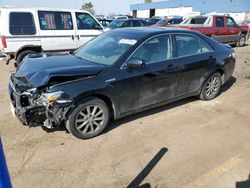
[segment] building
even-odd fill
[[[131,13],[134,17],[143,18],[149,18],[155,16],[161,16],[178,15],[186,17],[194,15],[206,14],[210,13],[223,14],[229,14],[234,17],[237,21],[241,21],[246,19],[250,19],[250,0],[166,0],[168,1],[163,1],[148,3],[138,4],[134,4],[130,6]]]

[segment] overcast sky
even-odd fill
[[[0,7],[6,6],[23,7],[47,7],[66,8],[79,8],[83,2],[82,0],[0,0]],[[101,13],[105,14],[114,13],[120,14],[119,13],[127,14],[130,10],[130,4],[141,3],[145,2],[143,1],[145,0],[88,0],[84,2],[92,2],[94,5],[94,10],[95,8],[97,14],[101,14]]]

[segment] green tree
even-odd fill
[[[82,10],[85,10],[91,13],[91,14],[95,14],[94,5],[90,2],[85,2],[87,3],[83,3],[83,5],[81,7]]]

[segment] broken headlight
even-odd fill
[[[43,93],[41,97],[41,99],[44,104],[48,104],[55,103],[55,102],[61,104],[70,103],[72,102],[72,98],[71,100],[70,97],[62,91],[56,91],[58,92],[47,93]]]

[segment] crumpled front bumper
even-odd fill
[[[49,129],[54,129],[59,127],[65,119],[66,114],[70,108],[71,106],[70,104],[66,104],[62,105],[61,104],[41,105],[31,102],[35,100],[35,99],[32,94],[26,91],[21,93],[18,93],[15,89],[14,85],[10,80],[9,85],[9,93],[11,101],[11,105],[13,105],[14,109],[15,116],[21,121],[23,125],[33,126],[35,125],[39,125],[47,127]]]

